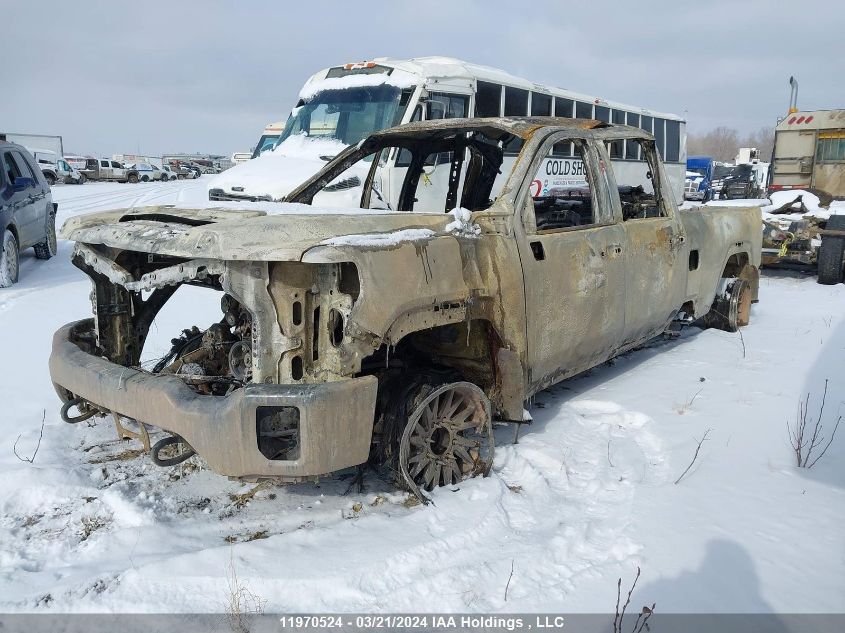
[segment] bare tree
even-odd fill
[[[630,603],[631,597],[640,576],[641,570],[637,566],[637,573],[630,590],[628,592],[626,600],[620,612],[621,590],[621,585],[622,579],[619,578],[617,584],[617,599],[615,613],[615,617],[613,623],[613,633],[622,633],[622,626],[626,610]],[[656,605],[654,602],[651,607],[643,606],[632,629],[632,633],[641,633],[646,626],[647,621],[653,613]]]
[[[734,161],[740,147],[758,148],[758,155],[761,161],[768,161],[772,154],[774,143],[774,129],[769,126],[764,126],[742,137],[736,129],[721,126],[709,131],[698,134],[693,133],[688,134],[687,141],[688,155],[694,155],[710,156],[716,160],[728,162]]]
[[[31,463],[33,463],[37,455],[43,436],[45,420],[46,420],[46,410],[44,410],[42,416],[41,428],[37,444],[31,457],[25,457],[20,455],[17,450],[17,445],[22,435],[19,435],[13,446],[13,451],[15,455],[19,460]]]
[[[828,383],[826,378],[818,416],[814,421],[809,414],[809,402],[810,394],[808,393],[803,401],[799,401],[797,418],[794,428],[787,424],[791,444],[795,454],[798,467],[811,468],[823,457],[833,440],[843,416],[838,416],[828,440],[819,454],[811,460],[814,450],[822,446],[825,438],[822,434],[824,427],[822,423],[826,399]]]
[[[689,155],[701,155],[710,156],[716,160],[723,161],[734,161],[739,145],[739,133],[734,129],[721,126],[703,134],[688,134],[687,145]]]
[[[756,131],[749,134],[743,142],[743,147],[752,147],[758,149],[758,156],[761,161],[768,162],[771,158],[774,145],[774,128],[770,126],[763,126]]]
[[[674,483],[677,485],[684,477],[690,470],[695,463],[698,457],[703,442],[707,440],[709,434],[712,429],[707,429],[704,434],[701,440],[698,441],[696,449],[693,457],[691,461],[687,467]]]

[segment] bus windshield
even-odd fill
[[[305,102],[301,102],[292,112],[280,137],[279,144],[291,136],[305,133],[309,136],[335,139],[347,145],[355,144],[374,132],[396,125],[400,122],[412,91],[386,84],[381,85],[327,90],[321,91]]]

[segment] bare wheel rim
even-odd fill
[[[479,474],[488,475],[492,465],[494,444],[493,440],[489,400],[480,388],[469,382],[457,382],[440,386],[429,393],[417,404],[408,420],[401,439],[399,455],[400,468],[404,480],[414,494],[423,499],[420,489],[431,490],[437,486],[454,484]]]

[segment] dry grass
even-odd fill
[[[263,614],[267,601],[254,594],[245,583],[239,579],[236,572],[233,558],[231,558],[226,572],[227,586],[225,605],[226,622],[232,631],[236,633],[249,633],[251,622],[255,617]]]
[[[95,464],[101,464],[116,461],[130,461],[144,454],[143,449],[127,449],[115,454],[105,455],[91,459],[88,463]]]
[[[93,533],[102,528],[108,524],[108,518],[98,516],[86,516],[81,519],[82,526],[79,532],[80,540],[82,542],[86,541]]]
[[[247,505],[255,496],[259,492],[269,487],[270,483],[265,481],[259,483],[251,489],[243,493],[237,494],[229,494],[230,499],[233,503],[234,507],[241,508]]]
[[[421,504],[420,500],[414,495],[410,494],[405,500],[402,505],[406,508],[411,508],[417,506]]]

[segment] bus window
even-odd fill
[[[576,118],[589,119],[593,118],[593,105],[590,103],[576,102]]]
[[[573,118],[573,100],[569,99],[559,98],[555,97],[555,116],[558,117]]]
[[[609,152],[610,157],[614,159],[619,159],[623,158],[624,152],[624,140],[615,140],[610,143]],[[615,109],[612,112],[612,121],[614,124],[625,125],[625,112],[621,110]]]
[[[505,93],[504,116],[526,116],[528,113],[528,91],[526,90],[505,86]]]
[[[596,105],[595,110],[594,118],[600,121],[606,122],[610,123],[610,111],[609,107]]]
[[[528,112],[528,91],[526,90],[505,86],[505,93],[504,116],[526,116]],[[504,146],[504,151],[506,155],[517,155],[523,146],[523,139],[513,136]]]
[[[626,147],[625,158],[631,160],[639,160],[639,144],[632,142],[627,142]],[[640,127],[640,115],[628,112],[627,115],[627,125],[633,127]]]
[[[572,143],[568,142],[563,142],[557,143],[553,146],[552,153],[553,156],[563,156],[567,157],[572,155]]]
[[[430,93],[427,103],[427,120],[435,120],[453,118],[464,118],[468,116],[468,97],[464,95],[441,93]],[[431,154],[426,160],[424,164],[428,166],[451,163],[452,159],[451,152],[442,152],[438,154]],[[409,160],[409,155],[405,149],[401,155],[402,164]]]
[[[428,98],[427,105],[427,119],[432,120],[452,118],[463,118],[468,116],[468,97],[464,95],[460,95],[443,93],[431,93]]]
[[[679,162],[680,144],[680,122],[678,121],[666,120],[666,153],[665,158],[666,162]]]
[[[500,85],[481,81],[477,81],[477,86],[475,112],[475,117],[499,117],[501,112],[501,98],[502,86]]]
[[[541,93],[533,92],[531,98],[531,116],[551,116],[552,112],[552,97]]]
[[[665,119],[654,118],[654,131],[655,143],[659,156],[665,161],[665,127],[664,129]]]

